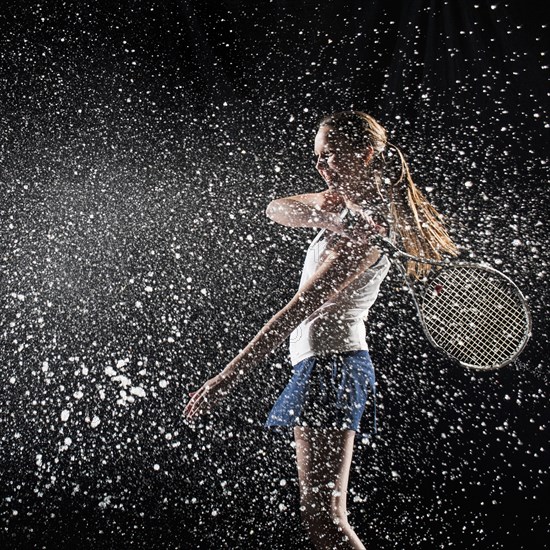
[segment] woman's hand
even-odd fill
[[[235,375],[222,372],[205,382],[202,387],[188,395],[192,396],[186,406],[184,414],[186,418],[193,419],[199,415],[209,412],[214,405],[221,399],[229,394],[235,379]]]
[[[350,211],[343,221],[344,230],[343,234],[351,240],[355,242],[366,243],[370,242],[373,237],[380,235],[384,236],[387,233],[385,227],[375,222],[369,211],[362,208],[347,198],[345,200],[346,208]]]

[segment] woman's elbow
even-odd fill
[[[265,214],[268,218],[273,219],[274,214],[277,207],[276,204],[276,200],[272,200],[267,206],[265,212]]]
[[[286,220],[287,216],[286,208],[282,203],[281,199],[273,199],[268,205],[265,212],[266,216],[273,221],[284,224]]]

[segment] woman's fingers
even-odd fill
[[[206,413],[213,402],[208,398],[208,394],[209,386],[205,385],[195,392],[192,392],[192,396],[187,405],[184,413],[187,418],[192,418],[201,414]]]
[[[186,417],[190,418],[196,415],[197,411],[201,404],[202,399],[207,389],[203,386],[203,387],[196,391],[192,393],[191,398],[187,404],[185,409],[185,413],[184,413]]]
[[[186,406],[184,414],[188,418],[192,418],[198,415],[208,412],[213,405],[221,398],[227,395],[230,383],[230,377],[222,373],[213,377],[205,383],[197,391],[189,393],[190,398]]]
[[[347,234],[348,238],[355,241],[364,242],[369,242],[377,233],[376,229],[368,223],[361,223],[352,228],[348,229]]]
[[[362,216],[359,222],[356,226],[352,228],[351,232],[354,238],[359,239],[357,240],[368,242],[374,237],[385,234],[385,228],[377,223],[369,216]]]
[[[185,414],[186,418],[191,419],[200,414],[203,406],[203,399],[197,399],[193,398],[188,404],[185,410]]]

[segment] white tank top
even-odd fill
[[[382,255],[376,263],[365,271],[332,299],[327,301],[300,324],[291,334],[289,340],[289,347],[292,366],[306,358],[321,353],[330,353],[348,351],[367,350],[365,322],[370,308],[377,298],[380,286],[389,270],[390,262],[387,256]],[[308,248],[300,281],[300,289],[319,268],[319,261],[328,241],[324,237],[325,232],[323,228],[317,235]]]

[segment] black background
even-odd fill
[[[1,8],[0,269],[0,545],[4,548],[305,548],[308,543],[300,528],[294,454],[289,435],[267,433],[261,428],[269,408],[289,377],[290,367],[285,345],[246,377],[233,396],[212,416],[191,427],[181,417],[187,394],[222,368],[296,291],[303,254],[316,231],[282,228],[264,217],[265,205],[276,196],[324,188],[314,168],[312,151],[317,119],[328,112],[353,108],[370,112],[388,128],[391,140],[405,150],[417,183],[446,215],[455,238],[474,261],[485,260],[516,280],[531,304],[535,334],[519,360],[496,372],[472,372],[455,366],[429,348],[398,275],[392,272],[370,317],[367,337],[378,372],[380,431],[372,444],[357,443],[349,497],[350,520],[370,548],[543,549],[548,537],[548,305],[546,237],[548,207],[547,14],[542,2],[431,1],[377,2],[128,1],[124,2],[4,2]]]

